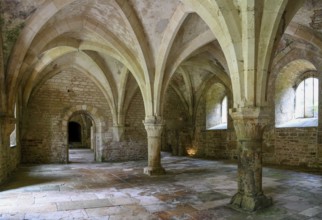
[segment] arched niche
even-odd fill
[[[227,92],[225,86],[220,83],[215,83],[209,87],[205,95],[206,107],[206,128],[207,130],[218,129],[227,129],[227,101],[226,104],[226,112],[222,112],[223,107],[222,105],[224,100],[227,96]],[[222,122],[224,118],[226,118],[226,122]]]
[[[310,62],[302,59],[298,59],[290,62],[284,67],[281,70],[276,79],[275,92],[275,127],[285,127],[285,123],[287,123],[295,119],[295,111],[296,89],[299,83],[304,79],[310,76],[316,77],[317,75],[316,69],[314,65]]]

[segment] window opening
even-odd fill
[[[222,118],[221,122],[222,124],[227,123],[227,96],[225,96],[222,101],[221,106],[221,120]]]
[[[295,114],[295,118],[317,118],[318,116],[318,80],[317,78],[309,77],[311,78],[307,78],[301,82],[298,86],[296,90]]]
[[[17,134],[17,130],[16,121],[15,123],[15,127],[13,131],[10,135],[10,147],[15,147],[17,144],[17,136],[16,132]],[[15,104],[14,116],[16,119],[16,113],[17,109]]]

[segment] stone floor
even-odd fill
[[[72,163],[90,163],[94,162],[94,152],[92,150],[85,148],[83,149],[69,149],[69,162]]]
[[[84,156],[83,161],[81,155],[90,155],[83,152],[73,152],[78,162],[64,165],[22,165],[12,177],[10,181],[1,187],[0,196],[0,219],[132,219],[196,219],[204,220],[208,219],[255,220],[265,219],[269,220],[288,219],[300,220],[307,219],[313,220],[322,219],[322,174],[267,168],[263,170],[263,182],[265,194],[273,197],[274,205],[266,210],[253,213],[240,212],[230,208],[228,204],[232,195],[236,192],[236,165],[219,161],[202,160],[183,157],[171,157],[163,154],[162,162],[167,171],[167,175],[158,177],[150,177],[142,174],[146,161],[116,163],[90,163],[90,157]]]

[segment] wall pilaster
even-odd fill
[[[113,141],[115,141],[119,142],[123,140],[124,139],[124,135],[125,129],[124,125],[114,125],[113,128]]]

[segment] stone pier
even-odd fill
[[[244,108],[240,109],[233,109],[230,113],[234,121],[234,125],[237,137],[238,145],[238,191],[231,200],[232,207],[248,211],[253,211],[267,207],[272,204],[272,199],[265,196],[262,190],[262,139],[264,128],[267,124],[268,115],[262,108]]]
[[[160,175],[165,174],[165,171],[161,164],[161,136],[164,125],[163,121],[160,119],[147,119],[142,123],[144,123],[146,131],[147,131],[148,143],[148,167],[144,168],[144,173],[148,175]]]

